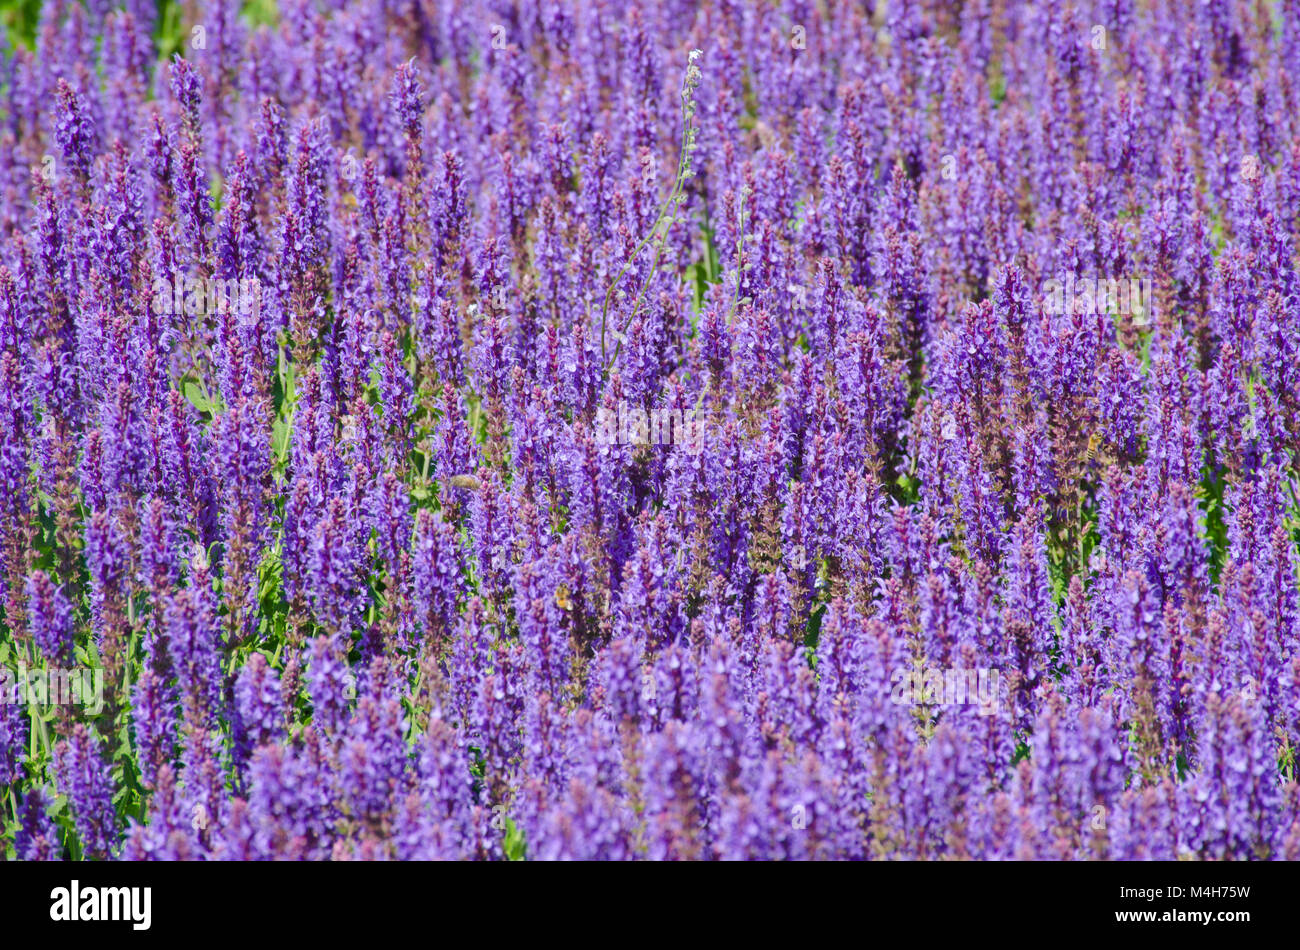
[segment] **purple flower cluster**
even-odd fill
[[[34,46],[0,45],[0,668],[8,678],[81,666],[104,670],[103,709],[0,703],[1,846],[16,858],[241,859],[1076,859],[1300,859],[1300,501],[1300,3],[1050,0],[1041,3],[520,1],[515,4],[282,0],[272,24],[241,15],[234,0],[184,3],[178,53],[157,47],[154,3],[44,3]]]

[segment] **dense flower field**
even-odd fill
[[[1300,446],[1300,4],[1293,0],[813,3],[806,0],[285,0],[270,4],[50,1],[0,48],[0,815],[10,858],[259,858],[1300,858],[1300,640],[1296,453]]]

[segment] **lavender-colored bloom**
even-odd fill
[[[323,777],[315,767],[312,757],[305,751],[295,751],[279,743],[259,748],[254,754],[250,767],[250,790],[248,800],[248,823],[253,832],[246,848],[259,859],[298,860],[321,857],[329,811],[324,805],[325,787],[321,784]]]
[[[19,860],[43,861],[60,860],[63,850],[56,826],[48,815],[53,803],[53,797],[42,787],[34,787],[23,797],[19,812],[19,822],[16,830],[15,847]]]
[[[456,609],[462,593],[462,568],[456,535],[453,528],[440,518],[423,509],[417,516],[412,553],[414,592],[418,604],[417,615],[423,619],[426,636],[440,637],[450,633],[454,626]]]
[[[77,724],[68,739],[59,742],[54,749],[52,768],[58,790],[68,798],[83,855],[106,858],[116,846],[119,836],[117,817],[112,802],[112,785],[102,753],[100,739],[83,724]]]
[[[201,839],[205,836],[208,823],[208,812],[196,803],[190,808],[178,789],[175,774],[169,765],[160,770],[146,825],[133,824],[126,833],[122,851],[122,859],[131,861],[152,860],[197,860],[203,856],[204,850]]]
[[[17,784],[23,777],[30,735],[30,723],[23,704],[27,697],[15,695],[21,690],[21,684],[11,687],[12,678],[5,678],[5,692],[15,694],[0,696],[0,785]]]
[[[346,814],[356,821],[367,823],[372,829],[381,827],[402,799],[405,786],[406,749],[400,721],[400,711],[397,701],[391,697],[378,698],[368,695],[360,700],[338,753],[338,798]]]
[[[255,653],[241,670],[235,682],[232,731],[237,755],[240,761],[246,760],[253,748],[283,738],[286,718],[283,702],[280,677],[261,653]]]
[[[167,647],[187,717],[209,720],[218,713],[218,701],[221,694],[221,662],[214,604],[211,592],[197,587],[191,587],[177,593],[168,604],[166,612]]]
[[[156,782],[159,770],[172,760],[178,737],[179,698],[177,689],[154,669],[145,669],[132,687],[132,722],[137,762],[143,786],[150,787]]]
[[[308,596],[318,619],[326,629],[339,636],[348,637],[360,625],[365,598],[361,571],[363,566],[359,527],[349,512],[346,500],[335,497],[329,502],[310,536],[306,567],[308,572]]]
[[[56,124],[56,139],[65,159],[75,174],[83,178],[88,176],[93,158],[93,152],[97,144],[95,128],[86,108],[83,98],[64,79],[59,79],[56,89],[59,108]]]
[[[27,582],[28,612],[28,628],[42,654],[54,665],[71,665],[74,647],[72,606],[61,589],[55,585],[44,571],[37,570],[30,575]]]
[[[338,640],[325,637],[320,637],[310,643],[309,674],[309,694],[312,704],[314,724],[328,736],[335,736],[347,720],[351,706],[356,694],[355,676],[345,661],[344,652]]]
[[[391,97],[402,130],[409,140],[418,141],[420,137],[423,112],[423,91],[418,68],[414,61],[409,61],[398,66],[394,76]]]

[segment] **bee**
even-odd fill
[[[570,592],[566,585],[562,584],[556,588],[554,598],[556,606],[563,610],[567,611],[572,609],[573,605],[571,598]]]
[[[1094,431],[1089,438],[1088,444],[1083,459],[1085,465],[1092,463],[1096,458],[1097,453],[1100,447],[1102,439],[1100,432]]]
[[[454,487],[475,490],[481,487],[481,482],[476,476],[467,474],[453,475],[450,479],[450,484]]]

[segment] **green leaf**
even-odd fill
[[[282,417],[277,417],[273,423],[273,449],[276,459],[282,463],[287,459],[291,428],[287,421]]]
[[[214,414],[213,408],[203,393],[202,387],[195,380],[187,378],[182,382],[182,393],[191,404],[199,411],[210,415]]]
[[[520,861],[525,860],[526,852],[526,844],[524,836],[512,819],[506,817],[506,831],[503,843],[503,848],[508,860],[513,861]]]

